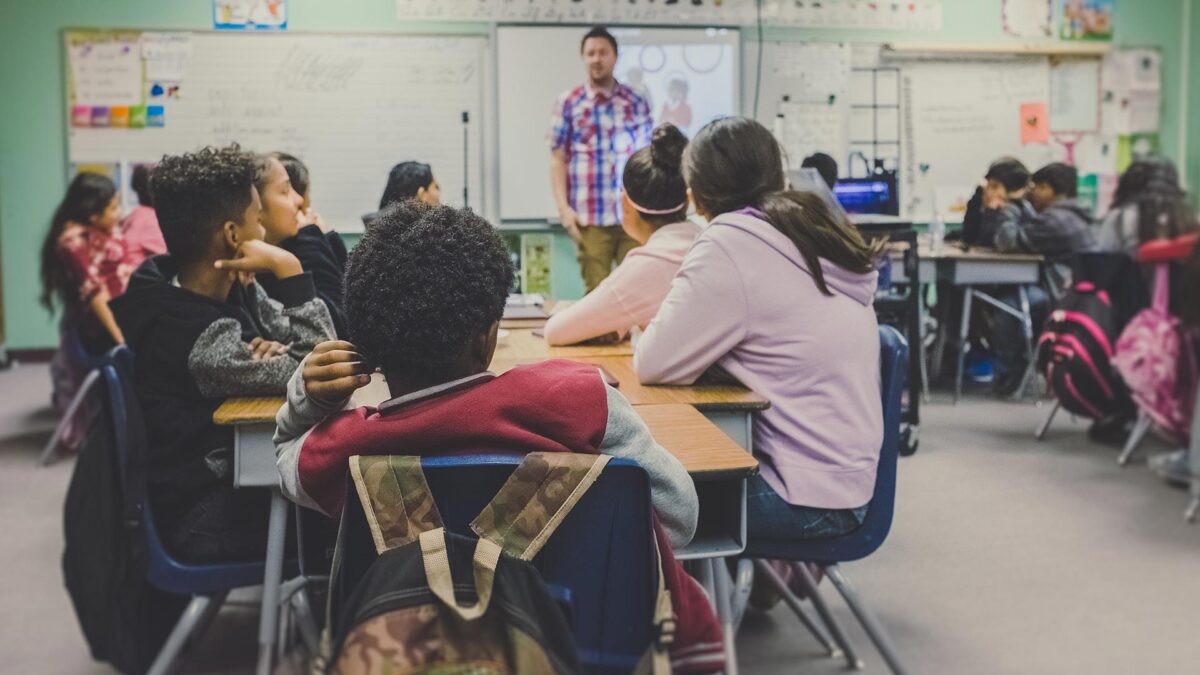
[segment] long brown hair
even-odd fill
[[[691,141],[685,154],[685,169],[689,186],[699,208],[711,214],[721,214],[751,207],[764,213],[768,222],[793,242],[804,260],[818,289],[825,295],[832,295],[825,281],[820,262],[822,258],[848,271],[863,274],[873,270],[882,242],[869,246],[854,226],[831,209],[820,196],[812,193],[786,190],[781,149],[769,130],[756,121],[745,117],[729,117],[714,121],[702,128]]]
[[[71,305],[79,295],[58,253],[58,243],[69,222],[86,225],[94,215],[102,214],[108,207],[116,193],[116,187],[112,180],[101,174],[84,172],[76,175],[68,187],[66,194],[56,210],[41,248],[41,287],[40,302],[47,310],[53,312],[55,300],[66,306]]]

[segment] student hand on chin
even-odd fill
[[[295,255],[281,248],[269,244],[264,241],[255,239],[243,241],[238,247],[233,257],[229,259],[217,260],[214,264],[216,268],[235,273],[244,285],[252,281],[255,272],[269,272],[282,279],[298,275],[304,271]]]
[[[351,342],[343,341],[327,341],[318,344],[304,362],[302,374],[305,390],[309,398],[326,403],[338,403],[346,401],[358,389],[370,383],[372,370]]]

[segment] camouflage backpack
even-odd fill
[[[481,675],[516,673],[533,675],[581,672],[570,627],[537,570],[529,563],[608,464],[608,456],[565,453],[532,453],[526,456],[471,525],[477,540],[446,531],[422,470],[420,457],[351,456],[350,477],[378,555],[361,574],[343,569],[342,549],[349,521],[344,513],[331,576],[329,619],[323,639],[323,660],[330,675],[388,675],[418,673]],[[650,646],[638,667],[639,673],[669,673],[666,649],[671,633],[671,605],[660,578],[654,621],[663,627],[661,640]],[[346,511],[358,506],[347,500]],[[467,569],[474,579],[465,579]]]

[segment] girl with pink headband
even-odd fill
[[[589,295],[552,316],[545,328],[545,338],[550,345],[572,344],[596,338],[623,339],[634,326],[645,327],[656,314],[687,251],[700,232],[700,226],[687,219],[688,203],[687,187],[682,172],[682,156],[688,140],[676,126],[665,124],[654,130],[650,146],[641,149],[632,155],[624,168],[622,206],[624,231],[642,245],[629,253],[622,264]]]

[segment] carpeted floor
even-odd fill
[[[1188,526],[1180,518],[1187,494],[1163,485],[1139,463],[1123,469],[1115,465],[1117,450],[1088,443],[1082,427],[1063,417],[1040,445],[1031,434],[1044,409],[976,398],[955,407],[941,401],[925,407],[920,453],[901,462],[896,522],[890,538],[877,554],[844,569],[889,631],[911,673],[1149,675],[1200,671],[1200,641],[1195,628],[1200,606],[1200,525]],[[4,673],[107,674],[114,672],[91,661],[61,582],[61,503],[73,463],[68,460],[41,470],[34,463],[55,421],[47,409],[49,385],[45,366],[22,366],[0,373],[0,528],[8,545],[1,547],[0,642]],[[747,615],[738,643],[742,673],[836,673],[845,665],[828,659],[795,619],[782,607],[766,615]],[[188,663],[188,673],[252,673],[258,616],[249,598],[224,611]],[[828,583],[821,588],[866,661],[865,674],[888,672]]]

